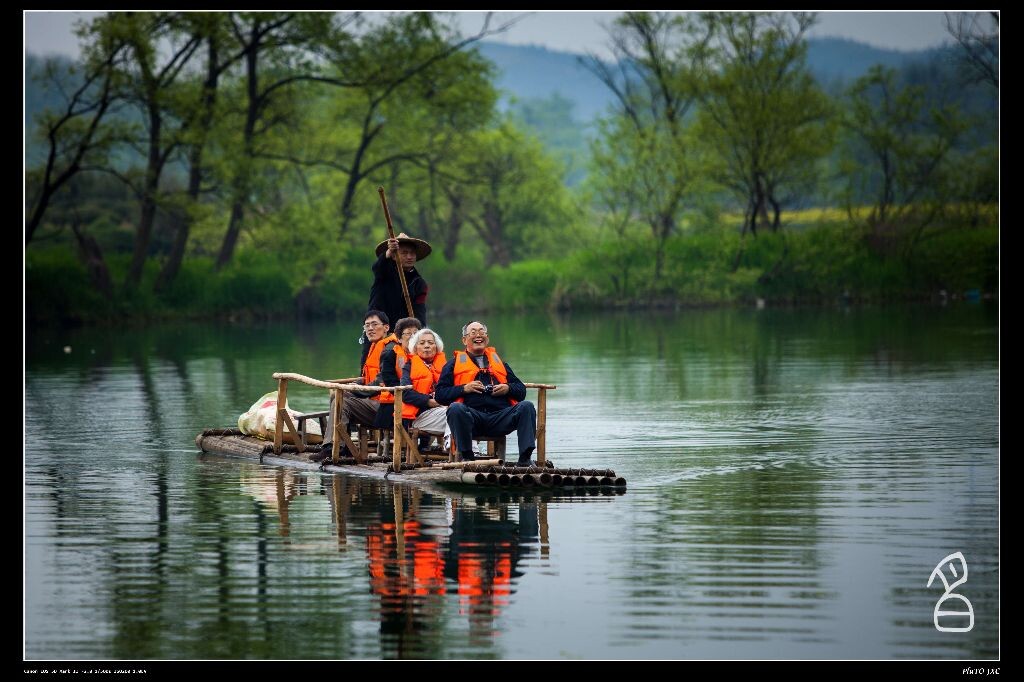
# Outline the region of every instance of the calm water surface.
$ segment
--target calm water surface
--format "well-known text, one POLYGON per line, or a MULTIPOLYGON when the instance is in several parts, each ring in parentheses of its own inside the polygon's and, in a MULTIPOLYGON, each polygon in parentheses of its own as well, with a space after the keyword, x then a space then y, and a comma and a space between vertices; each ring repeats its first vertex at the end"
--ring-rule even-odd
MULTIPOLYGON (((722 311, 568 317, 490 316, 491 339, 523 380, 557 383, 549 398, 549 451, 558 466, 610 466, 630 481, 625 495, 564 495, 487 492, 432 494, 378 480, 290 470, 196 452, 194 437, 203 428, 229 425, 274 384, 272 371, 293 371, 324 378, 356 373, 358 322, 235 326, 177 325, 136 330, 94 329, 29 335, 27 345, 24 480, 25 657, 42 659, 441 658, 992 658, 999 656, 998 319, 993 308, 963 306, 839 311, 722 311), (970 578, 955 590, 972 602, 976 623, 969 633, 938 632, 931 619, 942 588, 925 586, 938 561, 958 550, 966 557, 970 578)), ((291 389, 293 408, 326 409, 320 392, 291 389)), ((463 319, 432 320, 453 351, 463 319)))

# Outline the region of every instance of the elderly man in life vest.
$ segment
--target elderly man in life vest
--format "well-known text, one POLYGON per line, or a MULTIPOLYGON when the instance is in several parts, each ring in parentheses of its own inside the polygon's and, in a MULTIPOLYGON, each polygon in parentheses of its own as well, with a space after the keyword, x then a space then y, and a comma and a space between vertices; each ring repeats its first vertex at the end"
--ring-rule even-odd
POLYGON ((489 346, 488 329, 482 322, 473 321, 462 328, 464 351, 455 351, 453 358, 444 365, 435 388, 435 399, 439 404, 448 405, 447 420, 458 451, 464 461, 473 460, 472 437, 501 436, 517 430, 519 449, 519 466, 529 466, 536 442, 536 410, 531 402, 525 401, 526 387, 515 375, 510 365, 499 357, 494 347, 489 346))

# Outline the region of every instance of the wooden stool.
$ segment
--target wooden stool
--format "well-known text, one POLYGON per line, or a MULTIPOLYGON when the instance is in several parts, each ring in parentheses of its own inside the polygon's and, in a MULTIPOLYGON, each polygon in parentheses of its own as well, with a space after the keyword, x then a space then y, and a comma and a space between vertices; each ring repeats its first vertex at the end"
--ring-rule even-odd
MULTIPOLYGON (((324 433, 326 435, 327 425, 326 427, 328 411, 322 412, 316 412, 299 414, 297 420, 297 429, 303 443, 308 445, 312 442, 317 442, 309 440, 311 437, 307 435, 305 424, 308 419, 317 419, 319 424, 321 433, 320 442, 322 442, 324 433)), ((315 438, 314 434, 311 438, 315 438)))
POLYGON ((440 459, 444 460, 449 459, 449 455, 444 453, 443 446, 443 434, 426 433, 428 448, 431 440, 436 439, 437 443, 440 447, 438 452, 425 452, 419 449, 420 430, 413 428, 410 433, 412 442, 416 444, 418 455, 420 460, 429 459, 440 459))
MULTIPOLYGON (((478 442, 484 441, 487 442, 487 457, 504 459, 506 452, 506 436, 474 436, 472 440, 478 442)), ((454 435, 451 440, 449 455, 449 462, 459 461, 454 435)))

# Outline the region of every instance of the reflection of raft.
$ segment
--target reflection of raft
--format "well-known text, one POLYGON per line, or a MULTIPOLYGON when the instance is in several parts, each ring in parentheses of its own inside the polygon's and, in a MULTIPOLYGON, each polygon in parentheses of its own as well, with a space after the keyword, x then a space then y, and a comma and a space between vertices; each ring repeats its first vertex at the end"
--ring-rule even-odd
MULTIPOLYGON (((549 461, 543 466, 524 467, 506 466, 501 459, 467 462, 435 462, 403 466, 398 476, 403 481, 433 484, 448 484, 482 486, 494 486, 524 489, 559 489, 570 491, 577 488, 598 489, 624 489, 627 481, 610 469, 557 468, 549 461)), ((354 458, 340 458, 337 465, 327 459, 323 465, 309 461, 307 454, 315 447, 306 446, 301 454, 294 445, 283 445, 280 452, 275 455, 273 443, 240 433, 237 429, 207 429, 197 436, 195 441, 198 448, 205 452, 256 460, 262 463, 311 470, 352 473, 379 478, 395 475, 391 457, 368 457, 366 464, 358 464, 354 458)))
POLYGON ((419 449, 417 432, 409 433, 403 425, 400 410, 395 410, 389 438, 379 430, 376 437, 390 450, 390 457, 372 456, 367 428, 362 428, 356 441, 340 426, 343 402, 348 393, 385 392, 394 394, 396 404, 401 404, 403 391, 410 386, 385 387, 356 385, 349 379, 323 381, 293 373, 274 373, 274 378, 278 381, 277 416, 273 443, 243 434, 235 429, 209 429, 196 436, 196 444, 202 451, 254 459, 264 463, 329 471, 344 471, 380 477, 401 473, 403 479, 425 482, 525 488, 598 489, 625 489, 626 481, 609 469, 557 469, 546 459, 546 393, 557 388, 553 385, 526 383, 527 388, 537 389, 537 467, 506 466, 501 458, 504 453, 504 437, 481 439, 488 441, 488 454, 494 459, 466 462, 436 461, 453 459, 455 453, 425 452, 419 449), (319 447, 305 432, 302 421, 315 417, 322 420, 327 413, 299 415, 298 426, 286 409, 289 380, 330 391, 333 397, 333 422, 336 426, 331 455, 321 464, 313 464, 308 457, 309 452, 319 447), (340 457, 339 446, 342 442, 355 457, 340 457))

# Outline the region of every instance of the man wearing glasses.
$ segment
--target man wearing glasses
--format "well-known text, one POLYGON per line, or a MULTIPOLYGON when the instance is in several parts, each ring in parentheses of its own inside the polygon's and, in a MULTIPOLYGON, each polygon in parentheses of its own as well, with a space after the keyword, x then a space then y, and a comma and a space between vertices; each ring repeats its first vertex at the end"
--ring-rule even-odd
MULTIPOLYGON (((360 384, 365 385, 377 385, 384 351, 400 343, 394 334, 389 334, 389 318, 383 311, 371 310, 365 314, 363 328, 367 341, 363 350, 360 384)), ((345 429, 353 422, 373 426, 381 401, 389 398, 393 402, 393 394, 383 393, 363 397, 352 395, 346 395, 342 406, 341 419, 345 429)), ((309 456, 311 461, 320 461, 330 457, 334 432, 333 417, 333 396, 325 437, 320 451, 309 456)), ((344 444, 340 452, 340 456, 351 456, 344 444)), ((390 355, 394 363, 394 354, 390 355)))
POLYGON ((494 347, 489 346, 488 328, 478 320, 463 326, 462 337, 466 352, 456 351, 453 358, 443 367, 435 389, 435 400, 442 405, 448 405, 447 420, 458 451, 463 461, 473 460, 472 436, 502 436, 517 430, 519 449, 518 466, 529 466, 536 441, 536 410, 531 402, 525 401, 526 387, 515 375, 511 367, 499 357, 494 347))

